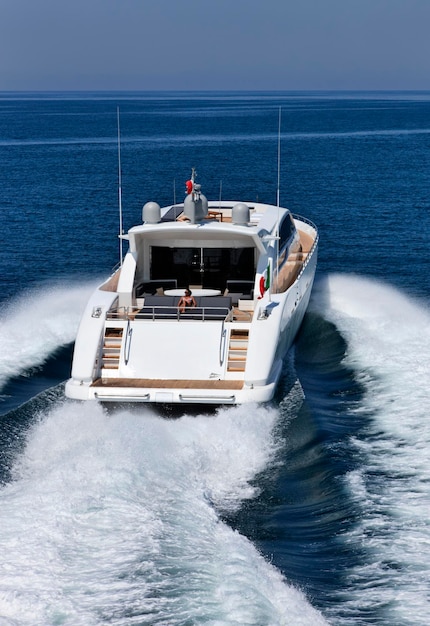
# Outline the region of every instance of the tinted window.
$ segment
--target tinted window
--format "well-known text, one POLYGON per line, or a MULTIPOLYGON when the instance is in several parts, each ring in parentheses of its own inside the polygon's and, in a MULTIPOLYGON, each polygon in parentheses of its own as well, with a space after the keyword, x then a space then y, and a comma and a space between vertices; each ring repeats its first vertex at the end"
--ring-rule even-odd
POLYGON ((280 243, 279 245, 281 250, 286 244, 291 237, 294 232, 295 228, 292 217, 289 213, 284 219, 281 225, 280 230, 280 243))

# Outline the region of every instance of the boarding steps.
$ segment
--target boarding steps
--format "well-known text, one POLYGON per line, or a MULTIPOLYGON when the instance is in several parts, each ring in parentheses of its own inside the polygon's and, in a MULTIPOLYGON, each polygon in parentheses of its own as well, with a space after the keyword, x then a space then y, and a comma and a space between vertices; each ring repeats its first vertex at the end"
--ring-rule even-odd
POLYGON ((121 349, 123 332, 123 328, 112 328, 106 327, 105 332, 102 353, 102 368, 111 370, 119 368, 121 349))
POLYGON ((228 352, 227 372, 245 372, 249 335, 249 331, 246 329, 232 329, 231 331, 228 352))

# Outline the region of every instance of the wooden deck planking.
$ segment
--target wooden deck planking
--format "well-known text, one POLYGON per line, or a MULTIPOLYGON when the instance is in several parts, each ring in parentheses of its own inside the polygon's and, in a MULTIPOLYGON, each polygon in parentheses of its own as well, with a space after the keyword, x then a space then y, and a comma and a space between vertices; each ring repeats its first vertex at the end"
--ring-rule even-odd
POLYGON ((151 379, 117 378, 98 378, 90 385, 93 387, 104 387, 135 388, 156 388, 195 389, 231 389, 233 390, 242 389, 244 382, 239 380, 193 380, 171 379, 151 379))
POLYGON ((299 235, 303 253, 309 253, 315 241, 315 238, 310 235, 310 234, 303 231, 298 228, 297 231, 299 235))

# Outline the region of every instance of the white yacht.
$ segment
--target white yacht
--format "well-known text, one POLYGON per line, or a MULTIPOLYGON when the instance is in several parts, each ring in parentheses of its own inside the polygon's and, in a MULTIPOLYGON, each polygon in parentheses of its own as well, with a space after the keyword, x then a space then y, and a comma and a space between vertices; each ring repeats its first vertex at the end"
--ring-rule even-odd
POLYGON ((288 209, 262 203, 234 201, 208 201, 196 182, 194 170, 184 202, 161 208, 156 202, 149 202, 143 207, 141 224, 131 228, 123 238, 129 241, 129 249, 119 269, 94 291, 85 309, 76 338, 71 375, 65 386, 66 397, 78 400, 98 400, 102 402, 138 402, 172 404, 235 404, 270 401, 282 370, 283 359, 293 342, 301 323, 309 301, 317 263, 318 231, 308 219, 292 215, 288 209), (190 306, 178 305, 187 288, 191 291, 190 306))

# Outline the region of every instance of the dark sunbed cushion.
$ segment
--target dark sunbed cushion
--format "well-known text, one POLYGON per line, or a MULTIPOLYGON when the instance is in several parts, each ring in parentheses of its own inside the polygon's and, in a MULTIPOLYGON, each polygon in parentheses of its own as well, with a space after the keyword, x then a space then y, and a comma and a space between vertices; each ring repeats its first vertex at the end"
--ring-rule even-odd
POLYGON ((231 309, 231 296, 202 296, 200 300, 200 306, 205 307, 221 307, 231 309))
POLYGON ((231 307, 231 296, 206 296, 202 297, 200 303, 203 310, 204 319, 224 319, 227 315, 231 307))
POLYGON ((177 298, 174 296, 169 296, 161 295, 163 296, 155 295, 146 296, 144 300, 144 306, 175 306, 177 298))
POLYGON ((137 313, 136 318, 139 319, 150 319, 154 318, 161 319, 173 319, 177 318, 178 311, 177 308, 176 303, 178 299, 174 296, 160 296, 157 295, 153 296, 146 296, 144 300, 144 307, 137 313))

